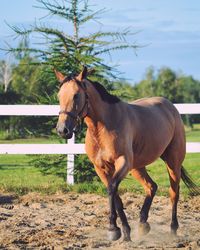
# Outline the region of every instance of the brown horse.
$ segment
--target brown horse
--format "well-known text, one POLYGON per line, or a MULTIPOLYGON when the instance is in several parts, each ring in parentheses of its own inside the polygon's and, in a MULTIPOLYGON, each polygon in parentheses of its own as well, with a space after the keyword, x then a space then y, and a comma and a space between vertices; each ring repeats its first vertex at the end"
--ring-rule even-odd
POLYGON ((140 221, 139 228, 144 234, 149 232, 150 227, 147 221, 149 211, 152 201, 157 189, 157 185, 148 174, 145 167, 160 157, 166 163, 170 181, 170 190, 169 190, 172 206, 172 210, 171 231, 175 234, 178 228, 177 211, 177 205, 179 197, 179 184, 181 177, 188 187, 195 191, 195 185, 188 176, 182 165, 185 156, 186 148, 184 128, 181 118, 177 110, 171 102, 161 97, 156 97, 137 100, 131 104, 126 103, 114 96, 108 93, 102 85, 87 79, 87 69, 85 68, 78 76, 72 77, 65 77, 61 73, 56 71, 56 75, 61 84, 60 90, 58 94, 60 105, 59 119, 57 125, 57 132, 63 137, 69 139, 80 122, 82 118, 87 126, 87 131, 85 141, 86 151, 89 158, 92 162, 98 175, 106 187, 108 191, 110 211, 108 237, 112 240, 118 240, 121 236, 121 231, 116 222, 117 213, 121 220, 123 229, 124 240, 130 240, 130 228, 124 211, 123 204, 118 193, 118 187, 123 178, 130 172, 141 184, 144 188, 146 195, 140 214, 140 221))

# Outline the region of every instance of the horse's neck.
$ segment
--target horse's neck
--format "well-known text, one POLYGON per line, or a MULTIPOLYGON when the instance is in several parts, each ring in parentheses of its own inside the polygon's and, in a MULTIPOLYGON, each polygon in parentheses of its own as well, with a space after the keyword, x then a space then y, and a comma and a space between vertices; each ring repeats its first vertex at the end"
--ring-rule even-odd
POLYGON ((89 129, 95 131, 95 130, 99 130, 103 128, 109 127, 109 125, 114 114, 113 112, 114 112, 113 108, 111 108, 111 104, 104 102, 101 98, 99 94, 96 89, 92 86, 92 84, 88 82, 87 85, 87 92, 89 99, 89 108, 87 117, 85 119, 86 124, 88 128, 89 129))

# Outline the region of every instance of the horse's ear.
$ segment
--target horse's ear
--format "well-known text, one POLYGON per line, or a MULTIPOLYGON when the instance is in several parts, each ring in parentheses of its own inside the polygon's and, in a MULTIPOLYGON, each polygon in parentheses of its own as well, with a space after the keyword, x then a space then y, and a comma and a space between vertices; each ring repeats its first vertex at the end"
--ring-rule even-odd
POLYGON ((96 72, 94 68, 90 68, 88 71, 87 75, 89 76, 94 74, 96 72))
POLYGON ((87 67, 85 65, 82 71, 77 77, 78 80, 81 81, 87 77, 88 73, 87 67))
POLYGON ((65 76, 60 72, 55 69, 54 70, 56 77, 60 83, 64 81, 63 80, 65 79, 65 76))

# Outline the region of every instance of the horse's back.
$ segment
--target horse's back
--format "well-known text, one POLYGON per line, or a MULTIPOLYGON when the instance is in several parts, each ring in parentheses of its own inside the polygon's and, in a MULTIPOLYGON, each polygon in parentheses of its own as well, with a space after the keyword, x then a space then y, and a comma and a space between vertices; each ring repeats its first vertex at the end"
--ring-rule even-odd
POLYGON ((129 104, 136 105, 138 105, 139 106, 151 108, 152 107, 164 105, 170 108, 170 107, 174 107, 174 106, 170 101, 163 97, 152 97, 148 98, 143 98, 135 100, 129 104))
POLYGON ((170 101, 163 97, 152 97, 150 98, 144 98, 136 100, 131 103, 130 103, 134 111, 134 112, 143 114, 143 113, 147 115, 149 113, 155 120, 157 116, 157 118, 160 119, 160 116, 163 120, 163 117, 167 118, 173 122, 175 120, 174 119, 179 121, 182 123, 180 115, 177 109, 176 108, 170 101))

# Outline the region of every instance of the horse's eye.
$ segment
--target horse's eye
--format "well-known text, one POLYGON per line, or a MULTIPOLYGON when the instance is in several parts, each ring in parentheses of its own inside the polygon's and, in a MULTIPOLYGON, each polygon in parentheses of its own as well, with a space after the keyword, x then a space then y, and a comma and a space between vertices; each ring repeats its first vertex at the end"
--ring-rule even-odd
POLYGON ((75 94, 74 96, 74 100, 77 100, 79 96, 79 94, 75 94))

